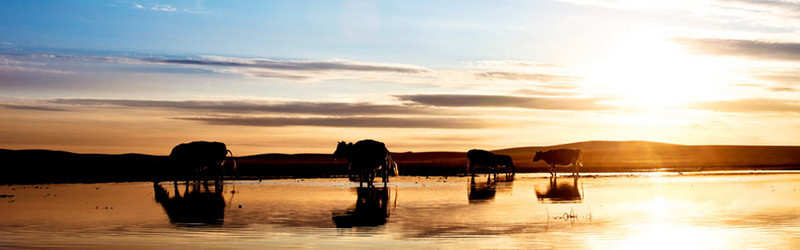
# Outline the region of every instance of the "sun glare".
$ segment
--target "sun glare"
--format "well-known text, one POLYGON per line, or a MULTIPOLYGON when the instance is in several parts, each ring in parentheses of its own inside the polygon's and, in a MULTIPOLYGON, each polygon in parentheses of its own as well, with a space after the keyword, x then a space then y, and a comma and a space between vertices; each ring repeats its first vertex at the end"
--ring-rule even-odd
POLYGON ((620 43, 615 50, 608 58, 598 61, 597 65, 591 70, 585 82, 586 87, 597 94, 613 98, 613 104, 630 108, 644 108, 648 109, 677 107, 692 101, 707 99, 716 95, 720 80, 720 70, 706 58, 688 54, 682 51, 678 45, 671 42, 667 39, 652 35, 644 34, 639 34, 620 43))

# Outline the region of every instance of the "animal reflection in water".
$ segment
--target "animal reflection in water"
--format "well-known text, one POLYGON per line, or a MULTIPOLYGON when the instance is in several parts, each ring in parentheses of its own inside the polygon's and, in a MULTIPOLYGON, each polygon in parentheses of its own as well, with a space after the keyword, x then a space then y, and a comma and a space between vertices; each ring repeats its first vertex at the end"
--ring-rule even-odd
POLYGON ((551 203, 579 203, 582 201, 582 197, 581 192, 578 187, 579 176, 573 176, 572 181, 567 180, 559 183, 557 177, 550 177, 549 185, 546 191, 542 192, 537 189, 536 192, 537 197, 540 202, 551 203))
POLYGON ((222 182, 218 182, 211 186, 206 182, 195 181, 191 182, 187 181, 182 195, 177 182, 173 182, 174 189, 174 193, 171 197, 168 189, 156 182, 154 182, 155 201, 161 205, 172 223, 190 225, 220 225, 223 223, 226 204, 223 194, 223 186, 222 182))
POLYGON ((337 228, 366 227, 371 227, 383 225, 387 222, 390 212, 389 208, 390 196, 389 188, 385 187, 357 187, 357 198, 355 208, 341 212, 334 212, 332 218, 337 228))
POLYGON ((490 201, 494 200, 496 193, 496 183, 493 181, 488 181, 484 183, 476 183, 473 177, 470 183, 470 188, 468 194, 468 199, 470 204, 484 203, 490 201))

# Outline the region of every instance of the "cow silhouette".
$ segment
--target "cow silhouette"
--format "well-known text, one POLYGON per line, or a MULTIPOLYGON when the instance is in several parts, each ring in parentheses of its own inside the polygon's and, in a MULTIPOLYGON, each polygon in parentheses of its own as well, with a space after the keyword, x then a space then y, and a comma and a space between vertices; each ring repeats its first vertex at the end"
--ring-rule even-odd
POLYGON ((582 196, 578 184, 579 176, 575 175, 573 178, 572 182, 568 181, 559 183, 558 178, 554 176, 550 177, 550 182, 548 188, 544 191, 536 190, 537 199, 541 202, 548 203, 576 203, 581 202, 582 196))
POLYGON ((389 204, 390 197, 389 188, 385 187, 381 188, 371 187, 359 187, 357 190, 357 198, 354 209, 350 209, 343 213, 333 213, 332 218, 337 228, 350 228, 356 226, 379 226, 385 224, 390 215, 389 204))
POLYGON ((536 161, 542 160, 548 164, 551 175, 554 176, 556 175, 556 166, 573 166, 574 171, 574 175, 578 175, 578 167, 583 166, 582 161, 582 154, 581 150, 577 149, 556 149, 543 152, 539 151, 536 152, 534 157, 533 162, 538 162, 536 161))
POLYGON ((510 181, 514 179, 515 175, 515 167, 513 163, 513 161, 511 157, 507 155, 495 154, 495 155, 498 171, 499 174, 501 171, 505 173, 505 181, 510 181))
POLYGON ((367 139, 353 143, 339 142, 336 150, 333 154, 333 158, 346 158, 351 176, 351 180, 355 180, 359 181, 359 186, 363 187, 366 182, 368 187, 372 187, 374 179, 377 175, 381 177, 385 187, 390 176, 398 176, 398 171, 397 164, 391 159, 391 154, 384 143, 367 139))
POLYGON ((474 180, 477 171, 476 167, 480 167, 486 169, 488 172, 487 182, 491 180, 493 176, 496 181, 498 170, 498 164, 495 155, 491 152, 484 150, 476 149, 472 149, 467 152, 468 165, 467 168, 467 174, 474 180))
POLYGON ((212 191, 207 182, 203 183, 199 182, 186 182, 183 194, 178 187, 177 180, 174 183, 174 193, 171 197, 168 190, 157 182, 153 184, 155 199, 156 203, 160 204, 166 213, 171 223, 188 226, 203 225, 221 225, 224 220, 224 216, 225 208, 227 204, 223 196, 223 187, 222 183, 215 183, 212 191))
POLYGON ((226 148, 226 144, 219 142, 195 141, 193 142, 180 144, 174 147, 169 156, 170 161, 178 168, 182 175, 189 176, 200 177, 204 176, 217 178, 221 177, 224 171, 223 165, 229 153, 233 164, 233 169, 236 169, 236 163, 232 152, 226 148))

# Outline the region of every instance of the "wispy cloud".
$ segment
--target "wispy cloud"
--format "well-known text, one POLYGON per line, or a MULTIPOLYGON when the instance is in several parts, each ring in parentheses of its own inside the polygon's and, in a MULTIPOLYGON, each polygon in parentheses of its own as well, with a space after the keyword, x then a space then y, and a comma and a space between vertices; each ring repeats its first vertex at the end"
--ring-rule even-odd
POLYGON ((21 72, 36 73, 59 74, 68 74, 73 72, 55 69, 42 68, 46 64, 42 63, 15 60, 9 56, 0 55, 0 72, 21 72))
POLYGON ((35 54, 8 54, 3 57, 43 61, 50 60, 61 60, 133 64, 169 65, 201 68, 227 74, 236 74, 260 78, 267 78, 297 81, 315 81, 345 79, 376 80, 407 82, 413 81, 417 78, 426 78, 432 71, 423 67, 402 64, 365 62, 341 60, 283 60, 238 58, 214 56, 203 56, 188 58, 175 58, 153 57, 138 58, 118 57, 67 55, 35 54))
POLYGON ((7 109, 29 110, 40 111, 55 111, 59 112, 64 111, 69 111, 66 109, 58 108, 45 106, 37 105, 25 105, 5 104, 0 104, 0 107, 7 109))
POLYGON ((487 127, 491 124, 475 119, 433 118, 432 117, 420 118, 371 117, 322 117, 306 118, 284 117, 214 117, 210 118, 196 117, 190 117, 186 118, 174 118, 181 120, 200 121, 215 125, 228 125, 269 127, 300 126, 333 127, 353 127, 376 128, 424 128, 447 129, 457 129, 480 128, 487 127))
POLYGON ((766 60, 781 60, 800 61, 800 43, 786 42, 777 42, 748 40, 726 39, 697 39, 681 38, 675 40, 690 46, 697 52, 723 56, 738 56, 766 60))
POLYGON ((533 81, 546 83, 557 82, 570 82, 574 81, 578 79, 577 77, 560 75, 546 74, 528 73, 510 72, 492 71, 494 72, 484 72, 476 73, 475 77, 479 79, 484 79, 493 80, 497 79, 508 80, 533 81))
POLYGON ((769 81, 776 83, 788 85, 800 85, 800 72, 796 73, 798 74, 766 74, 756 75, 756 78, 769 81))
POLYGON ((203 56, 197 59, 144 59, 150 62, 189 65, 201 65, 216 66, 253 68, 275 70, 298 71, 350 71, 373 72, 397 73, 416 74, 427 72, 429 70, 419 67, 407 65, 383 63, 373 63, 338 60, 321 61, 307 60, 294 60, 248 59, 213 56, 203 56))
POLYGON ((571 98, 559 97, 555 98, 543 97, 508 96, 502 95, 472 95, 450 94, 432 94, 430 95, 398 95, 397 97, 402 100, 424 105, 443 107, 503 107, 533 109, 560 110, 601 110, 610 109, 610 106, 598 103, 606 99, 598 98, 571 98))
POLYGON ((154 11, 173 12, 177 10, 177 8, 170 6, 172 5, 164 4, 153 4, 150 9, 154 11))
POLYGON ((307 102, 301 101, 279 102, 251 101, 199 101, 195 100, 179 101, 153 100, 108 99, 55 99, 49 101, 50 103, 68 105, 125 107, 149 109, 163 109, 193 111, 231 113, 235 114, 256 113, 281 113, 327 115, 398 115, 415 114, 419 115, 430 114, 443 114, 448 112, 434 109, 421 109, 417 107, 406 105, 386 105, 366 103, 322 102, 307 102))
POLYGON ((587 0, 560 0, 576 4, 596 6, 606 8, 645 11, 677 11, 689 13, 695 17, 704 18, 708 20, 727 25, 736 23, 742 26, 764 27, 790 30, 800 26, 797 13, 800 8, 800 2, 788 0, 771 1, 767 0, 697 0, 691 1, 677 0, 631 1, 587 0))
POLYGON ((777 92, 793 92, 798 91, 794 88, 784 87, 773 87, 769 88, 769 90, 777 92))
POLYGON ((156 12, 179 12, 193 14, 205 14, 209 13, 208 11, 189 8, 179 7, 170 4, 156 3, 143 4, 141 3, 134 3, 133 6, 135 9, 148 10, 156 12))
POLYGON ((561 68, 567 65, 549 62, 526 61, 504 60, 481 60, 483 61, 466 62, 467 65, 476 67, 485 68, 492 68, 499 69, 512 67, 531 68, 561 68))
POLYGON ((692 108, 716 111, 738 113, 754 113, 777 112, 783 112, 800 113, 800 102, 792 100, 788 100, 764 98, 747 98, 749 99, 726 100, 695 103, 692 108))

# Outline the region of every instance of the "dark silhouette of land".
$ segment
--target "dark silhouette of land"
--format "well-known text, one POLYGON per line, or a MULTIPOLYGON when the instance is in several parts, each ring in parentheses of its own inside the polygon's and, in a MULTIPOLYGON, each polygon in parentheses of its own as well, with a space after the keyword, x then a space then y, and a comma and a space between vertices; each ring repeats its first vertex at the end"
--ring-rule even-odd
MULTIPOLYGON (((517 173, 536 172, 548 172, 548 166, 542 162, 532 162, 535 152, 563 148, 580 149, 583 153, 583 167, 579 168, 580 173, 590 172, 671 171, 675 172, 721 170, 800 170, 800 146, 692 146, 640 141, 591 141, 543 147, 524 147, 495 150, 491 152, 511 156, 517 173)), ((4 160, 1 166, 0 184, 23 183, 100 182, 169 180, 186 178, 168 160, 167 156, 158 156, 138 154, 109 155, 105 154, 78 154, 60 151, 40 150, 0 150, 0 156, 4 160)), ((226 178, 248 179, 296 177, 300 178, 319 177, 344 177, 348 175, 347 163, 343 160, 336 161, 331 154, 263 154, 235 158, 238 168, 226 178)), ((401 175, 431 176, 444 175, 464 175, 467 167, 466 152, 392 152, 392 159, 398 164, 401 175)), ((559 173, 563 174, 572 171, 566 168, 558 168, 559 173)))

